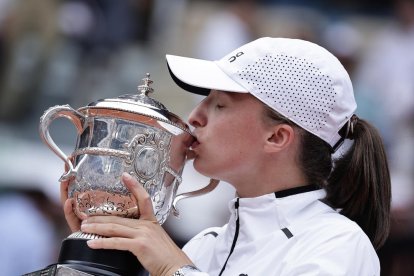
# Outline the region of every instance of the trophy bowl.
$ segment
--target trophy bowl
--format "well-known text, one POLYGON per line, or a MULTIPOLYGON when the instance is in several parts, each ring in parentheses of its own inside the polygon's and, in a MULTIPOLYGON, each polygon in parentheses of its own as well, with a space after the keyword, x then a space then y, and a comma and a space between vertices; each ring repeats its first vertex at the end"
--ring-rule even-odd
POLYGON ((75 198, 74 211, 80 218, 99 215, 113 215, 125 217, 138 218, 137 203, 130 192, 121 181, 121 174, 126 172, 132 175, 146 189, 150 196, 153 204, 155 216, 160 224, 164 222, 169 214, 178 187, 181 182, 181 177, 186 158, 187 151, 194 139, 187 125, 178 117, 169 111, 160 103, 147 96, 153 90, 150 86, 151 82, 148 75, 138 88, 139 94, 125 95, 112 99, 101 99, 77 110, 68 105, 56 106, 48 109, 41 118, 40 125, 40 134, 44 142, 66 163, 68 170, 60 179, 69 181, 68 190, 68 198, 75 198), (52 140, 49 133, 49 126, 55 119, 61 117, 68 118, 75 126, 78 133, 76 147, 70 156, 66 156, 52 140))
MULTIPOLYGON (((146 190, 150 196, 155 216, 160 224, 164 223, 171 211, 177 214, 175 204, 182 198, 201 195, 217 187, 218 181, 212 179, 206 188, 176 196, 178 187, 182 181, 181 176, 186 160, 187 152, 194 139, 187 125, 177 116, 166 109, 164 105, 148 96, 153 91, 149 73, 138 87, 138 94, 127 94, 114 98, 99 100, 76 110, 68 105, 61 105, 48 108, 40 119, 39 130, 41 138, 54 153, 65 162, 67 170, 61 177, 60 181, 68 181, 68 197, 74 199, 74 212, 80 219, 92 216, 118 216, 138 219, 139 213, 136 200, 120 179, 125 171, 135 178, 146 190), (77 141, 74 151, 68 156, 56 145, 49 133, 49 127, 56 118, 66 118, 73 123, 77 131, 77 141)), ((119 273, 120 275, 137 274, 134 269, 138 264, 111 263, 117 260, 137 259, 130 255, 114 258, 114 252, 107 254, 108 250, 92 250, 87 247, 86 240, 104 237, 84 233, 80 231, 72 234, 64 241, 60 253, 59 262, 93 274, 96 269, 104 270, 110 267, 111 273, 119 273), (123 271, 129 264, 131 272, 123 271)), ((107 275, 100 271, 97 275, 107 275)))

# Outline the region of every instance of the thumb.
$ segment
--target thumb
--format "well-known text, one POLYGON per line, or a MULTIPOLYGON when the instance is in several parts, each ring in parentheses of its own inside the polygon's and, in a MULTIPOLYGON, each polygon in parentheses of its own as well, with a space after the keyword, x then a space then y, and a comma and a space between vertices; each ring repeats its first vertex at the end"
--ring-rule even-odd
POLYGON ((122 181, 124 184, 130 191, 133 195, 137 201, 138 211, 140 215, 140 219, 152 221, 157 221, 157 220, 154 214, 151 198, 148 193, 140 183, 128 173, 124 172, 122 175, 122 181))

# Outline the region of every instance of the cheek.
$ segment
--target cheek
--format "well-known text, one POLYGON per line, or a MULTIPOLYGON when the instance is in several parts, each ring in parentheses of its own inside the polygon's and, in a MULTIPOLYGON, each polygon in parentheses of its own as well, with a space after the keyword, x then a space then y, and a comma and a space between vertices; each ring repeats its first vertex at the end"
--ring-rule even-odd
POLYGON ((247 116, 242 116, 245 114, 241 114, 241 116, 235 118, 229 123, 225 125, 220 125, 220 128, 215 131, 215 133, 218 133, 217 138, 220 144, 221 151, 228 153, 232 153, 232 157, 241 157, 249 153, 253 150, 257 150, 261 143, 261 138, 263 134, 263 128, 259 121, 254 119, 247 116))
POLYGON ((195 160, 194 165, 195 169, 201 173, 206 174, 211 177, 215 175, 214 177, 226 175, 238 170, 242 169, 251 162, 254 162, 256 154, 258 153, 259 139, 255 128, 244 126, 235 128, 228 125, 223 128, 216 128, 214 133, 221 133, 210 137, 209 142, 203 150, 202 154, 195 160))

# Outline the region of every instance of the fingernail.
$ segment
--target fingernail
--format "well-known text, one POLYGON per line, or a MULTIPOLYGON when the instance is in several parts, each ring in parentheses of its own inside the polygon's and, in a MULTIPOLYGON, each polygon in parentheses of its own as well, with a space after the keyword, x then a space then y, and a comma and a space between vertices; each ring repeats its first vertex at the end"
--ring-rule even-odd
POLYGON ((81 230, 86 230, 88 228, 89 224, 83 224, 82 222, 81 226, 81 230))
POLYGON ((88 240, 87 242, 88 246, 90 246, 96 244, 96 240, 92 239, 93 240, 88 240))
POLYGON ((125 172, 122 174, 122 176, 124 179, 129 181, 132 180, 132 177, 129 173, 125 172))

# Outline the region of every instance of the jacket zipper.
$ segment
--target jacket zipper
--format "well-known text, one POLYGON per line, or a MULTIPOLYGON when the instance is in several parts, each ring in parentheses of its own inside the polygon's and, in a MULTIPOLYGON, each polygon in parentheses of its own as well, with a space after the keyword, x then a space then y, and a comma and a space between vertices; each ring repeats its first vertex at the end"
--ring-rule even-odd
POLYGON ((219 276, 221 276, 225 269, 228 261, 234 250, 238 237, 240 224, 239 217, 239 198, 237 198, 237 200, 235 203, 236 220, 236 226, 235 233, 230 252, 219 274, 219 276))

